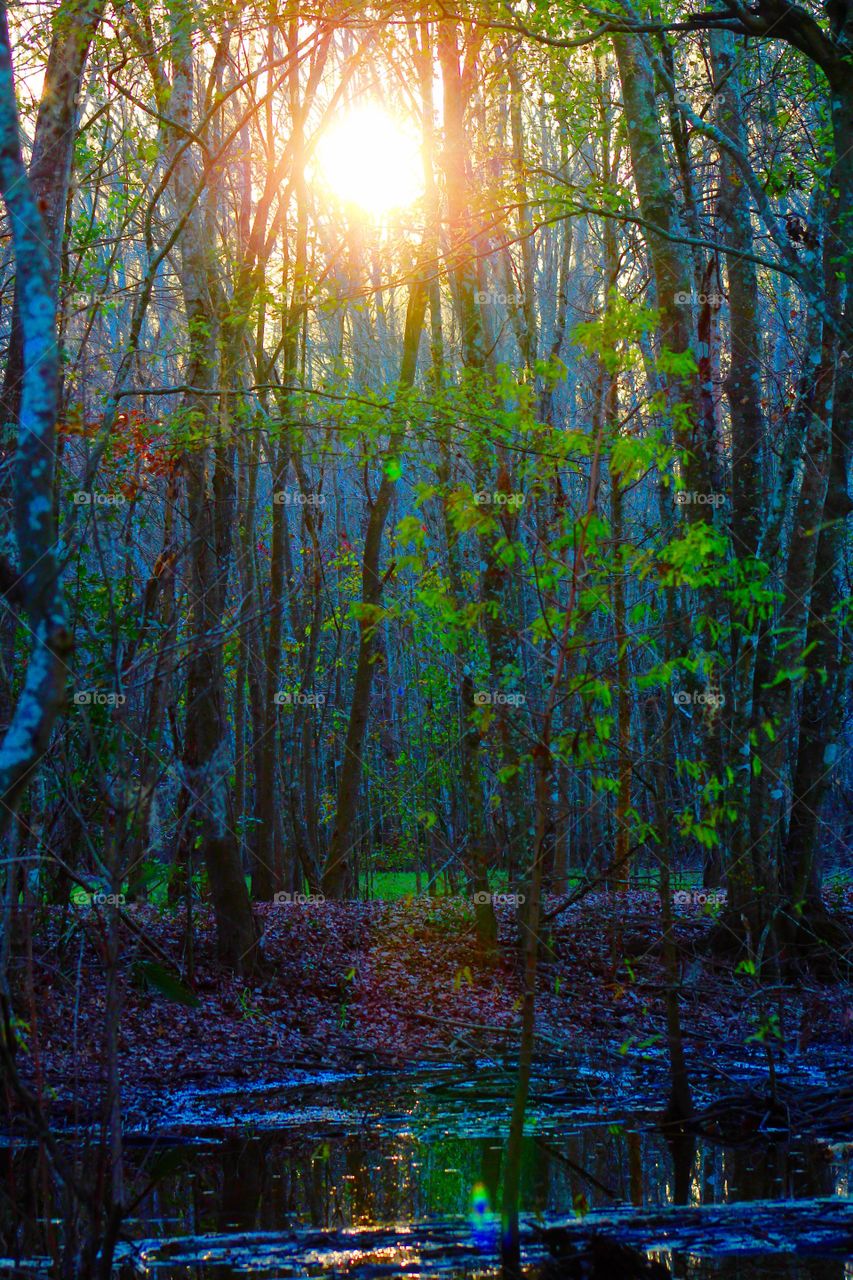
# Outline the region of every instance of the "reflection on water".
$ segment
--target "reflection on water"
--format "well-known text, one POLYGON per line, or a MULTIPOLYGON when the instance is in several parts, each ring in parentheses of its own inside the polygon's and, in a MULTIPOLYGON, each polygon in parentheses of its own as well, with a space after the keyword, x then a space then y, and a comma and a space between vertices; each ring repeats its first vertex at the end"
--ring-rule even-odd
MULTIPOLYGON (((299 1115, 279 1097, 274 1105, 289 1112, 287 1128, 270 1127, 270 1108, 229 1116, 234 1128, 176 1143, 136 1143, 128 1151, 128 1182, 137 1194, 152 1181, 126 1226, 130 1238, 151 1241, 181 1237, 420 1224, 456 1219, 482 1254, 477 1273, 493 1263, 497 1241, 494 1211, 500 1206, 506 1099, 478 1099, 414 1087, 381 1100, 360 1088, 336 1093, 334 1111, 324 1116, 316 1098, 299 1115)), ((670 1145, 649 1121, 601 1122, 569 1103, 541 1107, 533 1115, 523 1158, 522 1209, 540 1218, 627 1203, 636 1207, 848 1195, 850 1158, 829 1158, 818 1145, 768 1140, 755 1148, 726 1149, 690 1140, 670 1145)), ((7 1152, 0 1247, 5 1257, 45 1254, 45 1224, 38 1221, 43 1175, 30 1148, 7 1152)), ((718 1263, 677 1256, 670 1260, 675 1276, 761 1279, 770 1275, 802 1280, 850 1280, 843 1261, 810 1259, 784 1264, 781 1258, 733 1260, 718 1263)), ((262 1241, 256 1250, 241 1248, 238 1258, 204 1260, 204 1249, 191 1265, 161 1258, 154 1274, 162 1279, 246 1274, 247 1265, 261 1275, 329 1274, 329 1257, 266 1265, 262 1241)), ((410 1262, 421 1275, 432 1269, 417 1254, 390 1257, 381 1253, 373 1261, 383 1275, 399 1274, 410 1262)), ((472 1274, 465 1266, 442 1274, 472 1274)))
MULTIPOLYGON (((280 1229, 302 1225, 324 1229, 419 1221, 434 1217, 470 1217, 474 1188, 482 1199, 499 1206, 503 1144, 498 1134, 493 1138, 375 1138, 367 1133, 343 1136, 240 1136, 212 1148, 188 1149, 179 1155, 180 1168, 162 1178, 138 1215, 139 1234, 280 1229)), ((673 1202, 681 1180, 679 1201, 694 1203, 831 1195, 842 1183, 841 1171, 817 1152, 770 1144, 757 1150, 723 1150, 708 1145, 681 1154, 682 1172, 666 1142, 655 1132, 617 1131, 598 1126, 541 1140, 533 1136, 526 1143, 522 1206, 528 1212, 562 1214, 584 1201, 591 1207, 606 1208, 616 1199, 640 1206, 673 1202)))

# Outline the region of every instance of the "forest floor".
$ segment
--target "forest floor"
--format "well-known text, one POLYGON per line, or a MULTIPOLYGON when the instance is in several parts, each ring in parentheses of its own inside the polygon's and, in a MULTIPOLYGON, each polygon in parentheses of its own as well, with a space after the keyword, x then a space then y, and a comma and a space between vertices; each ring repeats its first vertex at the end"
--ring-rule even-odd
MULTIPOLYGON (((248 981, 223 974, 215 963, 213 922, 208 910, 197 911, 193 944, 194 977, 186 978, 184 917, 142 905, 125 908, 134 927, 121 946, 120 977, 124 1004, 119 1035, 122 1084, 131 1092, 168 1085, 282 1078, 289 1069, 363 1069, 470 1061, 513 1051, 519 1040, 521 978, 514 913, 500 907, 498 953, 485 960, 475 946, 470 905, 455 898, 393 902, 260 905, 266 962, 264 974, 248 981), (181 986, 166 976, 165 956, 184 974, 181 986)), ((661 918, 657 893, 633 891, 623 895, 591 894, 546 922, 537 1011, 540 1051, 621 1064, 643 1061, 665 1069, 665 978, 660 946, 661 918)), ((745 1062, 819 1062, 824 1049, 835 1053, 853 1038, 853 987, 810 977, 761 986, 746 966, 714 959, 707 942, 715 917, 694 904, 677 906, 677 931, 683 956, 680 1010, 689 1059, 725 1082, 745 1062)), ((18 1058, 22 1075, 54 1090, 60 1109, 75 1097, 95 1097, 103 1078, 105 987, 100 919, 90 907, 46 911, 28 957, 15 972, 19 1008, 28 1009, 18 1058)), ((836 893, 828 907, 853 928, 853 890, 836 893)), ((561 904, 549 899, 546 917, 561 904)))

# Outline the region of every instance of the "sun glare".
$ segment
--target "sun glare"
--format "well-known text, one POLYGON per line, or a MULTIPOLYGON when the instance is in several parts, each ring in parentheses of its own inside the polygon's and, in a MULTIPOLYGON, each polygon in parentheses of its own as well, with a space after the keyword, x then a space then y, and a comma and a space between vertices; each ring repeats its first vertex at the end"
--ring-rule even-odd
POLYGON ((319 141, 316 154, 316 172, 326 186, 343 202, 357 206, 365 213, 378 217, 413 204, 423 192, 423 173, 417 138, 379 104, 357 106, 331 123, 319 141))

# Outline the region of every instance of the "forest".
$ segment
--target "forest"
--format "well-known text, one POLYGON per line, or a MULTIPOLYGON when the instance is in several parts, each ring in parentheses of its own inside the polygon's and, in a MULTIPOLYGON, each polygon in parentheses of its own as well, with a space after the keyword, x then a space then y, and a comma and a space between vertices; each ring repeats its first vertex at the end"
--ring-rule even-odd
POLYGON ((0 0, 0 1274, 69 1280, 401 1276, 546 1280, 843 1280, 853 1262, 853 868, 850 473, 853 400, 853 0, 0 0))

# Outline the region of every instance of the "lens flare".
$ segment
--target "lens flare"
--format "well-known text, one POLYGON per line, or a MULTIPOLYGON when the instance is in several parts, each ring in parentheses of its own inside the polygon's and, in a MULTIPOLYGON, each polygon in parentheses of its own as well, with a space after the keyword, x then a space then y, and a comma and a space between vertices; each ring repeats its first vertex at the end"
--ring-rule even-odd
POLYGON ((497 1215, 492 1211, 490 1198, 488 1190, 483 1183, 479 1182, 472 1187, 470 1198, 470 1222, 474 1241, 478 1248, 491 1250, 497 1242, 499 1225, 497 1215))

